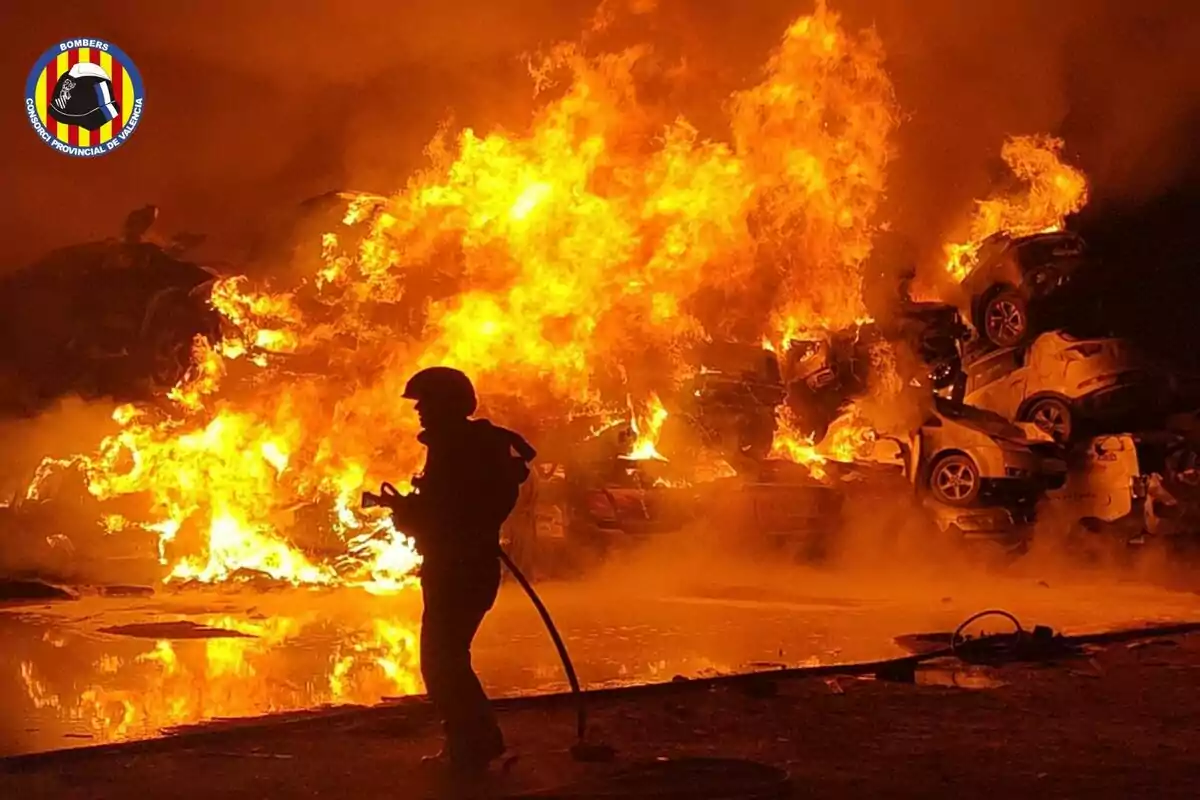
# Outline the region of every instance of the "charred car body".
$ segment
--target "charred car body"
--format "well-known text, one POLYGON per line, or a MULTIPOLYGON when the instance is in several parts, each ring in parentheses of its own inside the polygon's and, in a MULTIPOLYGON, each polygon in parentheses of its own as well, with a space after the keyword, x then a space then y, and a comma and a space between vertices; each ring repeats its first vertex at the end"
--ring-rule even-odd
POLYGON ((600 551, 681 530, 702 520, 711 530, 737 536, 747 545, 752 539, 810 553, 819 552, 825 539, 835 531, 842 497, 832 486, 813 479, 806 466, 767 458, 775 432, 775 414, 785 395, 776 355, 755 345, 719 342, 704 346, 698 353, 699 366, 671 403, 674 410, 662 429, 659 445, 672 458, 628 458, 636 436, 627 423, 592 435, 568 435, 560 447, 539 443, 539 465, 507 527, 505 537, 514 557, 539 573, 582 551, 600 551))
POLYGON ((969 320, 981 337, 993 347, 1012 347, 1023 343, 1043 325, 1049 305, 1070 282, 1072 277, 1087 260, 1085 241, 1075 233, 1063 231, 1019 237, 998 233, 985 240, 976 255, 974 267, 960 283, 969 298, 967 311, 969 320))
POLYGON ((695 484, 662 477, 660 461, 631 461, 620 457, 600 463, 544 463, 506 526, 504 538, 511 555, 538 574, 558 568, 586 553, 602 554, 616 548, 634 546, 665 534, 677 533, 701 522, 710 530, 726 536, 735 536, 747 547, 756 543, 812 554, 819 553, 835 530, 843 496, 832 487, 813 480, 804 468, 790 462, 766 461, 756 475, 737 475, 730 470, 698 477, 695 484))
POLYGON ((845 402, 866 392, 871 373, 874 368, 871 349, 881 343, 896 343, 917 356, 924 368, 927 380, 932 387, 944 387, 954 381, 961 371, 962 343, 969 333, 956 307, 948 304, 905 302, 889 320, 883 323, 870 323, 788 342, 784 365, 788 403, 815 433, 816 438, 820 439, 845 402))
POLYGON ((28 267, 0 277, 0 412, 11 415, 34 414, 68 394, 90 399, 108 396, 119 401, 145 400, 170 388, 187 372, 195 336, 218 340, 221 329, 220 317, 208 302, 215 274, 180 257, 189 240, 167 247, 141 240, 155 213, 151 207, 130 215, 125 239, 75 245, 56 250, 28 267))

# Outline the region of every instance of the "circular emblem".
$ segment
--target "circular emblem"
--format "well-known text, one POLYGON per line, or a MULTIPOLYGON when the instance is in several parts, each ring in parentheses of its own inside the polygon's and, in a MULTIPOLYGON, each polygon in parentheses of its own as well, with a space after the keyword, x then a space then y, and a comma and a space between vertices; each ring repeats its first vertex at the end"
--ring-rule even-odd
POLYGON ((127 55, 109 42, 99 39, 68 39, 51 46, 32 68, 26 83, 26 114, 36 133, 51 148, 71 156, 92 157, 108 153, 123 145, 138 127, 144 108, 144 89, 140 73, 127 55))

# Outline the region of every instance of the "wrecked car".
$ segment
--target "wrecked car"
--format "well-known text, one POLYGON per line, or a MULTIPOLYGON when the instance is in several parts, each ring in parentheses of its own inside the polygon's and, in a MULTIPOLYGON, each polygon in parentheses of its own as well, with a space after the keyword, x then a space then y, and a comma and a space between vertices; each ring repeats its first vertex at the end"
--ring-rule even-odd
POLYGON ((831 486, 814 480, 803 465, 769 459, 758 462, 757 469, 738 471, 717 455, 686 460, 687 467, 655 459, 634 460, 623 455, 631 439, 627 432, 615 429, 575 449, 561 460, 550 453, 539 464, 501 535, 506 548, 521 567, 537 575, 556 572, 605 553, 699 525, 718 534, 738 537, 740 545, 760 543, 810 555, 820 554, 824 541, 836 530, 842 495, 831 486))
POLYGON ((933 389, 950 385, 961 372, 962 344, 969 332, 957 308, 951 304, 905 302, 886 322, 857 325, 850 328, 788 341, 783 365, 789 406, 820 439, 847 400, 866 393, 871 371, 876 368, 870 350, 880 343, 900 344, 919 359, 926 371, 926 380, 933 389))
POLYGON ((936 412, 921 428, 914 440, 912 458, 926 486, 935 498, 950 505, 969 505, 982 497, 998 495, 1027 483, 1037 491, 1060 484, 1065 479, 1066 467, 1054 445, 1030 440, 1023 429, 988 411, 939 399, 935 400, 936 412), (928 463, 928 471, 922 472, 918 467, 928 463))
POLYGON ((1075 233, 1063 231, 1018 237, 997 233, 985 240, 977 253, 974 267, 960 284, 969 297, 968 318, 981 337, 994 347, 1014 347, 1027 341, 1038 329, 1039 319, 1045 313, 1049 301, 1057 296, 1088 258, 1085 241, 1075 233))
POLYGON ((1079 443, 1068 455, 1069 470, 1067 481, 1061 488, 1048 492, 1048 511, 1066 519, 1073 545, 1087 547, 1091 544, 1143 545, 1151 541, 1168 541, 1175 537, 1200 532, 1200 456, 1183 436, 1167 431, 1100 435, 1079 443))
POLYGON ((1021 540, 1027 536, 1039 496, 1049 487, 1061 486, 1066 478, 1066 466, 1055 445, 1027 439, 1024 431, 994 414, 938 398, 934 412, 922 427, 907 437, 889 436, 878 437, 864 460, 894 467, 915 491, 922 508, 941 531, 957 533, 968 539, 1021 540))
POLYGON ((701 435, 701 444, 723 454, 736 467, 750 468, 769 454, 776 428, 776 410, 784 402, 785 392, 779 361, 774 353, 759 346, 728 342, 711 342, 702 347, 695 357, 700 366, 681 388, 678 397, 679 414, 701 435))
POLYGON ((182 258, 187 240, 166 247, 142 238, 157 212, 151 206, 129 215, 125 238, 75 245, 55 250, 35 263, 0 278, 0 414, 33 415, 68 394, 90 399, 106 397, 122 402, 148 399, 167 390, 182 378, 189 367, 195 338, 202 335, 215 343, 221 335, 221 320, 209 301, 215 274, 182 258))
POLYGON ((1167 375, 1151 367, 1142 355, 1126 342, 1115 338, 1077 338, 1060 330, 1040 334, 1030 345, 1000 349, 984 354, 966 365, 961 390, 963 403, 994 412, 1010 420, 1033 423, 1058 441, 1070 441, 1083 420, 1093 421, 1117 417, 1134 408, 1155 408, 1166 398, 1172 382, 1167 375))

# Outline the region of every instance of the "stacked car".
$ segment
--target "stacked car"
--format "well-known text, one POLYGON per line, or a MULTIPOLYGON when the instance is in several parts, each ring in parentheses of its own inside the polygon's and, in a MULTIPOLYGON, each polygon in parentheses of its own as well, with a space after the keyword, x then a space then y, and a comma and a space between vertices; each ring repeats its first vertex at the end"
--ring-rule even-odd
POLYGON ((1015 238, 999 235, 984 243, 975 267, 962 282, 976 338, 964 344, 963 368, 954 383, 942 393, 953 400, 1033 427, 1058 444, 1070 468, 1065 485, 1047 494, 1056 515, 1068 521, 1074 539, 1091 532, 1113 534, 1122 542, 1141 543, 1157 534, 1193 529, 1191 476, 1176 465, 1195 462, 1195 444, 1165 429, 1167 416, 1190 403, 1191 382, 1183 381, 1123 339, 1061 324, 1071 280, 1087 262, 1087 246, 1077 234, 1061 232, 1015 238))

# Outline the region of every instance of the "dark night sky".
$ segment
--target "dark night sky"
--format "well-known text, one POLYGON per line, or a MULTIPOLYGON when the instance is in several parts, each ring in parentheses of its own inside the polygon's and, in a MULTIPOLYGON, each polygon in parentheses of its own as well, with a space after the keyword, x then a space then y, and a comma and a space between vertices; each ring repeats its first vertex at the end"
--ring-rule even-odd
MULTIPOLYGON (((206 231, 220 241, 238 241, 305 197, 334 187, 393 190, 422 158, 421 149, 447 114, 484 129, 499 122, 517 128, 527 119, 533 98, 519 55, 540 45, 576 38, 594 8, 593 0, 534 0, 388 3, 368 0, 337 6, 315 0, 41 3, 23 0, 5 12, 10 45, 0 54, 0 71, 12 96, 0 124, 5 192, 0 193, 0 224, 10 269, 56 245, 114 233, 127 210, 150 201, 162 206, 164 228, 206 231), (30 129, 18 96, 30 66, 47 46, 64 37, 105 37, 129 53, 143 74, 148 98, 144 119, 128 145, 99 159, 68 158, 42 145, 30 129)), ((1066 137, 1069 157, 1092 179, 1092 203, 1080 223, 1107 257, 1100 283, 1123 300, 1111 313, 1171 330, 1189 319, 1200 280, 1196 254, 1197 111, 1200 107, 1200 70, 1194 66, 1194 43, 1200 40, 1200 7, 1189 0, 972 0, 830 0, 850 26, 877 25, 905 115, 892 172, 887 215, 926 252, 986 188, 1002 138, 1009 133, 1054 132, 1066 137)), ((633 27, 650 31, 662 49, 701 64, 712 113, 696 112, 703 132, 719 137, 720 100, 749 82, 790 19, 813 8, 810 0, 761 2, 662 0, 633 27)))

